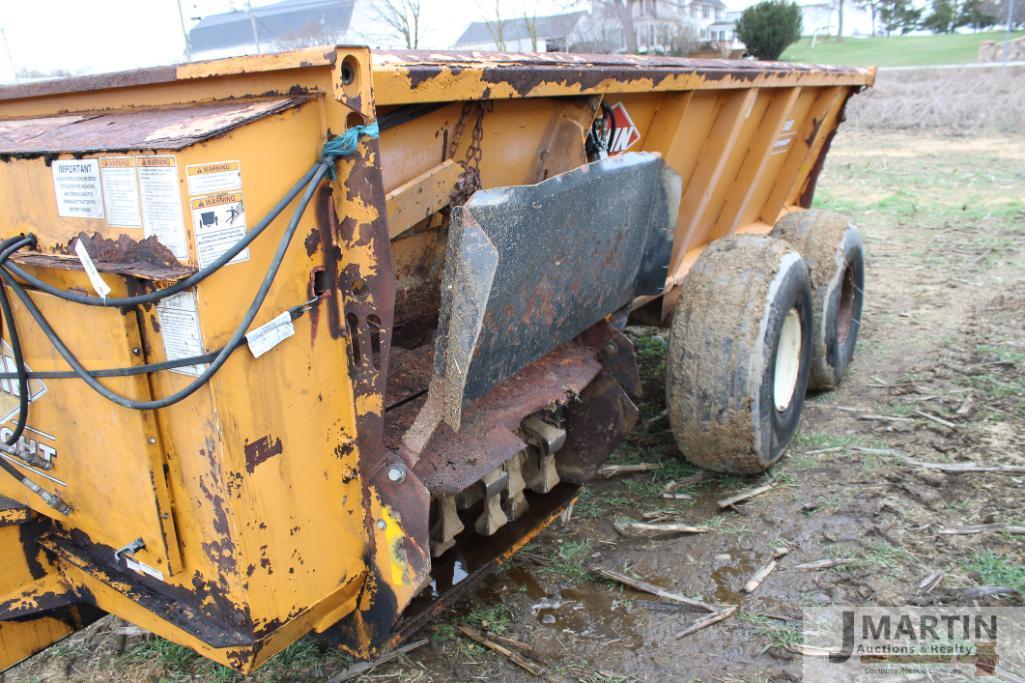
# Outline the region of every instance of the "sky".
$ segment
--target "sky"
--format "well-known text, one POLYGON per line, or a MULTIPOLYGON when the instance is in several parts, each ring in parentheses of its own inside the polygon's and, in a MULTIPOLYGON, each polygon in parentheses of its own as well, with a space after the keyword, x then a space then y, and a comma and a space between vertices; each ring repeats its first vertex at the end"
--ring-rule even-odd
MULTIPOLYGON (((47 73, 65 69, 73 74, 103 72, 179 62, 183 60, 184 40, 179 13, 179 0, 0 0, 0 81, 11 81, 15 70, 34 70, 47 73)), ((440 49, 451 46, 470 22, 482 20, 493 11, 495 0, 423 0, 425 47, 440 49)), ((503 16, 544 15, 570 11, 589 4, 582 0, 500 0, 503 16)), ((245 0, 180 0, 187 28, 193 26, 200 17, 242 8, 245 0)), ((731 9, 745 7, 751 0, 726 0, 731 9)), ((254 8, 278 0, 251 0, 254 8)))

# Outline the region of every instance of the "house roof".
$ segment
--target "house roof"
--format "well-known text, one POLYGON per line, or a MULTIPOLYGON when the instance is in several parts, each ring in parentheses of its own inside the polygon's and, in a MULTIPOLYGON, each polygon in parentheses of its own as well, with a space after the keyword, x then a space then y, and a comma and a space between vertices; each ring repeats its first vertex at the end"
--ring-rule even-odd
POLYGON ((257 36, 262 43, 292 38, 314 29, 332 38, 347 30, 352 17, 355 0, 283 0, 273 4, 252 8, 251 13, 235 11, 205 17, 189 32, 191 47, 196 51, 228 48, 251 44, 254 39, 251 19, 255 20, 257 36))
POLYGON ((693 0, 694 4, 704 5, 708 5, 717 8, 722 9, 726 9, 726 6, 722 0, 693 0))
MULTIPOLYGON (((564 14, 544 16, 534 18, 537 38, 552 38, 563 37, 569 34, 580 20, 588 12, 579 11, 564 14)), ((455 46, 483 43, 494 42, 492 27, 488 26, 494 22, 472 22, 456 42, 455 46)), ((531 34, 525 18, 505 20, 503 27, 503 36, 506 41, 514 40, 529 39, 531 34)))

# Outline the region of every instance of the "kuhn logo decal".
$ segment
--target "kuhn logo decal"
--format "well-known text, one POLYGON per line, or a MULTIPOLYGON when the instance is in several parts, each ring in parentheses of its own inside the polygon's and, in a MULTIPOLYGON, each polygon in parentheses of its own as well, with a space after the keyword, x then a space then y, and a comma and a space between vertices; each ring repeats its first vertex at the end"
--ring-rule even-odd
MULTIPOLYGON (((0 423, 6 422, 17 415, 19 406, 19 382, 15 379, 0 379, 0 423)), ((11 373, 16 372, 16 365, 14 360, 13 351, 6 341, 0 341, 0 349, 3 361, 2 365, 5 372, 11 373)), ((46 384, 39 380, 28 380, 28 387, 29 403, 34 401, 47 392, 46 384)), ((27 371, 31 369, 26 366, 27 371)))
POLYGON ((614 127, 611 139, 608 143, 608 154, 618 154, 624 152, 638 142, 641 136, 637 128, 622 103, 618 102, 610 108, 614 127))

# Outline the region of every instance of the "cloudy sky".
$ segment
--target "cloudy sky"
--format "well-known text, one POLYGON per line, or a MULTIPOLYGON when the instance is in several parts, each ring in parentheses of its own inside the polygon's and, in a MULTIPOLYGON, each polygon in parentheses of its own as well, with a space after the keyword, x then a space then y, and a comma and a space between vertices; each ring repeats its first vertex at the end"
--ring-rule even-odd
MULTIPOLYGON (((14 69, 52 72, 59 69, 75 73, 94 73, 181 61, 184 47, 178 0, 1 0, 0 9, 0 79, 8 80, 14 69)), ((493 9, 495 0, 424 0, 425 47, 440 48, 451 46, 469 22, 483 19, 493 9)), ((517 17, 527 12, 534 15, 555 14, 590 4, 581 0, 500 0, 503 15, 517 17)), ((196 18, 243 7, 245 0, 180 0, 187 28, 195 25, 196 18)), ((746 6, 752 0, 725 0, 731 8, 746 6)), ((251 0, 255 8, 278 0, 251 0)))

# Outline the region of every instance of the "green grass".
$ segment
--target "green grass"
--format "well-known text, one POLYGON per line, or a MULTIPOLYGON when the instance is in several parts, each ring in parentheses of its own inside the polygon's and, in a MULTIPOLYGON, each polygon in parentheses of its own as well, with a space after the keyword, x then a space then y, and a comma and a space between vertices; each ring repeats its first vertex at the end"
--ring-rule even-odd
MULTIPOLYGON (((898 36, 867 38, 846 38, 841 42, 836 42, 835 38, 817 39, 815 48, 811 47, 811 38, 803 38, 785 51, 781 59, 790 61, 855 66, 910 66, 971 63, 976 61, 980 44, 984 41, 1004 41, 1005 33, 1001 31, 991 31, 972 34, 958 34, 915 36, 898 36)), ((1025 32, 1014 32, 1015 37, 1023 36, 1025 32)))
POLYGON ((803 636, 800 626, 796 623, 783 621, 755 613, 742 612, 737 615, 739 621, 744 622, 752 626, 757 636, 768 641, 766 648, 775 647, 784 650, 803 643, 803 636))
POLYGON ((991 551, 984 551, 964 563, 965 570, 979 574, 981 584, 990 585, 1006 586, 1025 593, 1025 566, 1006 556, 997 554, 991 551))
POLYGON ((589 574, 586 564, 590 557, 590 544, 586 541, 566 541, 558 546, 558 549, 544 570, 547 573, 556 574, 571 579, 578 580, 586 578, 589 574))
POLYGON ((514 619, 515 615, 512 609, 504 603, 499 602, 494 604, 476 606, 468 611, 463 621, 494 634, 501 635, 505 633, 514 619))

